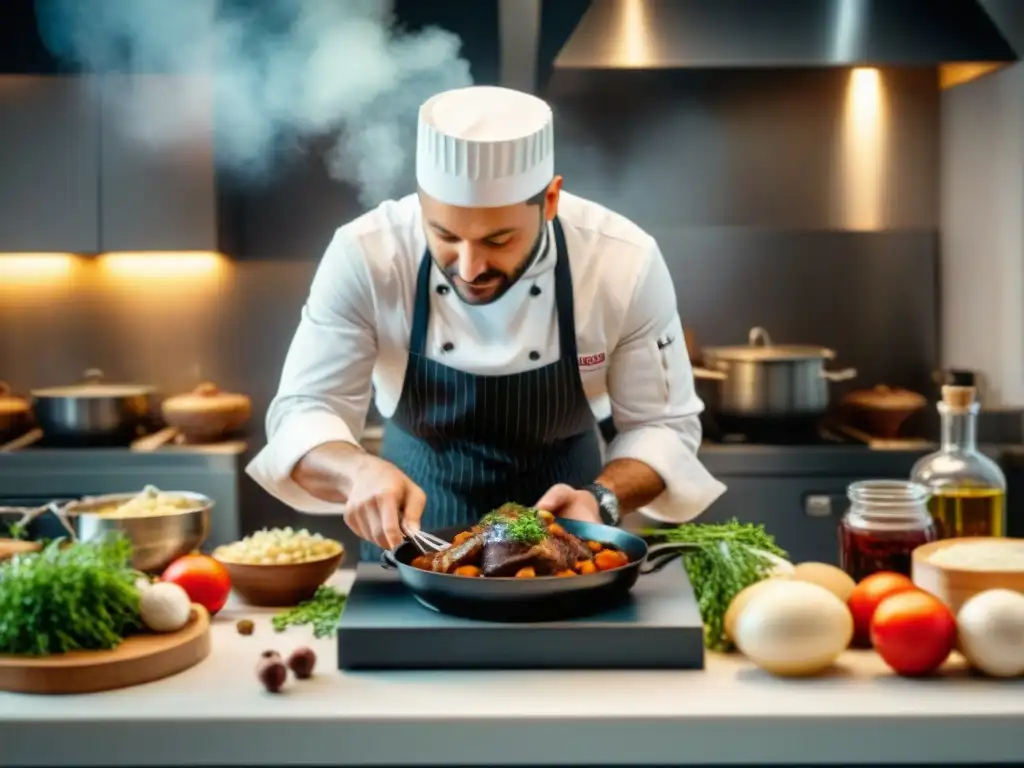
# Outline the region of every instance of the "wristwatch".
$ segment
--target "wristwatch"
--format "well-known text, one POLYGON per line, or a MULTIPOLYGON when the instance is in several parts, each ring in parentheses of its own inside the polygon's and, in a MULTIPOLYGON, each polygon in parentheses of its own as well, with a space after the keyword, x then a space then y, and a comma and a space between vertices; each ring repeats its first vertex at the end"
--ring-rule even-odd
POLYGON ((597 501, 600 515, 603 523, 612 526, 618 526, 621 521, 620 503, 617 497, 611 490, 597 483, 584 485, 581 490, 585 490, 593 495, 597 501))

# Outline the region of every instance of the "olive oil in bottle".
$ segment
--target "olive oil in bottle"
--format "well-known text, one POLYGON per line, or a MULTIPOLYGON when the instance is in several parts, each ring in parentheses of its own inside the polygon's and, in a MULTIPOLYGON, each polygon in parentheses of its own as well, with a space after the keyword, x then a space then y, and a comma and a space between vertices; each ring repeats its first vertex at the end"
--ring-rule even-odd
POLYGON ((998 488, 948 487, 936 489, 928 504, 929 510, 936 524, 939 538, 990 536, 1005 537, 1005 492, 998 488))
POLYGON ((1006 478, 997 463, 978 451, 976 441, 976 420, 980 408, 974 387, 945 386, 942 390, 943 398, 937 407, 941 416, 942 436, 940 450, 920 459, 912 470, 911 479, 927 488, 931 494, 929 508, 938 529, 938 536, 943 539, 970 536, 1005 536, 1005 510, 1006 478))

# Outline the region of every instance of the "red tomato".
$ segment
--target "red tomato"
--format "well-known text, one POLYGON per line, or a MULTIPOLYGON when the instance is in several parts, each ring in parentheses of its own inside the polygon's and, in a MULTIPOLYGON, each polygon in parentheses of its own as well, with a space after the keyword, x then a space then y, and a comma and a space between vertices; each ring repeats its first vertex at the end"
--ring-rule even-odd
POLYGON ((901 574, 893 572, 879 572, 867 577, 857 584, 848 599, 848 605, 854 620, 854 644, 866 647, 870 645, 870 629, 872 617, 879 604, 886 598, 898 593, 916 590, 915 586, 909 578, 901 574))
POLYGON ((230 594, 231 584, 229 575, 224 566, 213 558, 203 555, 194 554, 184 556, 171 563, 161 576, 162 581, 174 583, 183 588, 193 602, 204 606, 212 616, 223 608, 230 594))
POLYGON ((871 623, 871 640, 875 649, 885 662, 898 674, 906 676, 921 676, 930 674, 939 668, 957 644, 957 627, 955 618, 947 606, 934 596, 921 590, 893 595, 883 600, 876 610, 871 623))

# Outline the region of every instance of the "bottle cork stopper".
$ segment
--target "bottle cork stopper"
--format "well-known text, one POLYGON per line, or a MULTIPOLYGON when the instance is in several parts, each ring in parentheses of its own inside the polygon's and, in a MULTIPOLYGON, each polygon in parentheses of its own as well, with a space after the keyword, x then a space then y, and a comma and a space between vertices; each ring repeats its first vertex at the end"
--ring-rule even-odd
POLYGON ((961 411, 968 410, 974 403, 976 399, 976 391, 975 387, 969 386, 957 386, 947 385, 942 387, 942 396, 944 404, 952 410, 961 411))

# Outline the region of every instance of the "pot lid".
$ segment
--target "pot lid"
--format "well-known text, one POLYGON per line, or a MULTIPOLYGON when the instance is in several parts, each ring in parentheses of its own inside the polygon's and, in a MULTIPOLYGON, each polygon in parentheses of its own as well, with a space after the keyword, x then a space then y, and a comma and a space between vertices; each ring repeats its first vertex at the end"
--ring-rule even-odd
POLYGON ((835 352, 828 348, 812 345, 774 344, 766 329, 754 326, 749 333, 748 345, 706 348, 702 351, 706 358, 715 358, 722 360, 760 362, 772 362, 811 360, 829 360, 835 358, 835 352))
POLYGON ((155 391, 154 387, 144 385, 122 384, 109 384, 103 382, 104 374, 98 369, 89 369, 84 374, 82 383, 68 386, 37 389, 31 391, 32 397, 62 397, 85 398, 134 397, 149 395, 155 391))
POLYGON ((250 409, 250 398, 243 394, 222 392, 217 385, 211 382, 202 382, 192 392, 171 397, 164 401, 163 406, 164 413, 171 412, 208 413, 229 411, 246 410, 250 409))
POLYGON ((30 411, 30 404, 26 399, 13 395, 11 388, 7 382, 0 381, 0 415, 10 415, 26 413, 30 411))
POLYGON ((928 402, 923 395, 906 389, 884 385, 876 385, 873 389, 856 390, 848 393, 843 399, 845 403, 880 409, 897 409, 901 410, 923 408, 928 402))

